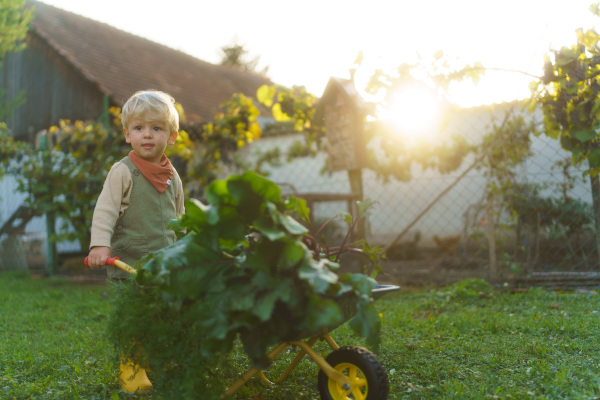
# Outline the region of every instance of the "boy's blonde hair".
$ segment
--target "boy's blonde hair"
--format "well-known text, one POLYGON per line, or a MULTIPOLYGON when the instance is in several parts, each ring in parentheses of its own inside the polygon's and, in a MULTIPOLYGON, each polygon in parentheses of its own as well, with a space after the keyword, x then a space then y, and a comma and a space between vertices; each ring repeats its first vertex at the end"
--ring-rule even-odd
POLYGON ((123 128, 127 129, 129 121, 136 117, 146 120, 154 120, 164 122, 170 134, 179 130, 179 115, 175 106, 175 102, 174 98, 165 92, 154 90, 144 90, 137 92, 129 98, 122 108, 122 113, 121 117, 123 128))

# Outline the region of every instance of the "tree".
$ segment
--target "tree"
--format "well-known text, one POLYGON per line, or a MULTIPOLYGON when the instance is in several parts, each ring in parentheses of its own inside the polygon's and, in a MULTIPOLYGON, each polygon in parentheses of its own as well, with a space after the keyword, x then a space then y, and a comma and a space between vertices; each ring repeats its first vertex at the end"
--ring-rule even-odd
POLYGON ((25 0, 0 0, 0 36, 3 40, 0 40, 0 64, 3 60, 8 52, 16 52, 25 48, 25 40, 28 30, 28 26, 33 16, 33 8, 24 9, 25 0))
MULTIPOLYGON (((22 51, 25 47, 25 40, 28 30, 29 23, 33 17, 34 8, 24 8, 25 0, 0 0, 0 68, 7 53, 22 51)), ((6 90, 0 88, 0 122, 12 114, 15 108, 23 104, 25 99, 23 91, 15 98, 11 101, 1 101, 6 96, 6 90)))
POLYGON ((239 68, 243 70, 257 73, 260 75, 266 76, 270 67, 266 66, 259 70, 257 69, 260 60, 260 56, 249 57, 249 52, 244 45, 239 43, 236 37, 232 44, 220 47, 221 57, 220 65, 235 67, 239 68))
MULTIPOLYGON (((437 129, 442 129, 448 118, 457 108, 446 100, 448 88, 451 82, 469 79, 476 81, 484 72, 484 68, 478 63, 458 68, 452 66, 442 52, 437 52, 431 63, 421 62, 413 64, 402 64, 389 73, 378 70, 374 73, 365 89, 368 94, 376 95, 380 100, 369 102, 364 123, 368 142, 376 144, 368 146, 369 156, 369 168, 375 171, 382 180, 386 181, 391 177, 401 181, 411 180, 410 168, 411 164, 418 164, 425 168, 432 168, 444 173, 456 170, 467 153, 473 150, 460 135, 455 135, 448 140, 443 142, 433 138, 424 138, 417 143, 408 145, 392 127, 383 123, 378 116, 378 109, 387 107, 394 95, 404 87, 416 83, 433 88, 442 102, 445 102, 446 115, 437 129)), ((260 87, 257 96, 258 100, 264 105, 270 108, 275 119, 281 123, 292 124, 293 131, 306 133, 306 151, 297 152, 302 155, 313 154, 317 151, 325 151, 324 130, 311 124, 318 98, 306 92, 305 87, 295 87, 291 89, 278 85, 260 87)), ((356 66, 360 68, 361 56, 356 60, 356 66)), ((352 69, 350 73, 355 74, 356 69, 352 69)))
MULTIPOLYGON (((565 46, 548 54, 545 61, 543 78, 531 83, 532 99, 530 106, 532 111, 540 105, 544 116, 544 134, 559 141, 561 146, 570 153, 574 165, 588 164, 585 173, 590 178, 598 255, 600 263, 600 176, 600 85, 600 51, 599 47, 600 35, 593 30, 584 31, 580 28, 576 33, 577 43, 569 47, 565 46)), ((599 5, 590 5, 590 10, 595 16, 600 16, 599 5)))
POLYGON ((200 187, 205 187, 223 173, 230 170, 246 169, 249 167, 236 157, 237 150, 260 138, 262 131, 256 118, 261 114, 251 98, 239 93, 234 93, 228 100, 221 105, 220 110, 210 122, 202 125, 191 125, 186 128, 192 134, 199 139, 198 145, 195 150, 196 156, 193 161, 188 172, 189 177, 200 187))

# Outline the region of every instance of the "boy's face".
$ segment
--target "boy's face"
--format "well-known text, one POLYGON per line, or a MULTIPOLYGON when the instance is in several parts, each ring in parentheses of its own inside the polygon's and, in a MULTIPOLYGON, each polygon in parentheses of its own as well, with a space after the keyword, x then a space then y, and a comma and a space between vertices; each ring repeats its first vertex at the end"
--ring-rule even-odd
POLYGON ((124 130, 126 142, 131 144, 134 152, 139 156, 147 161, 155 164, 159 163, 167 146, 174 144, 177 136, 177 132, 168 133, 166 124, 161 121, 149 121, 139 118, 133 118, 124 130))

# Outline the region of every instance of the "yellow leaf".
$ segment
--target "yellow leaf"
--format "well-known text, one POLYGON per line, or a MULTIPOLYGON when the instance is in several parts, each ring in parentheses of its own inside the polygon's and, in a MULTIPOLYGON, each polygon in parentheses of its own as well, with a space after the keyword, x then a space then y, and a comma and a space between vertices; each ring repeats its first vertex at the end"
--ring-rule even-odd
POLYGON ((276 92, 276 91, 275 87, 264 84, 257 91, 257 100, 266 106, 270 108, 273 103, 273 98, 276 92))
POLYGON ((252 123, 249 127, 249 131, 251 134, 253 140, 255 140, 259 139, 262 133, 262 131, 260 127, 260 124, 256 123, 252 123))
POLYGON ((183 106, 179 103, 177 103, 176 102, 175 107, 179 115, 179 117, 181 122, 185 122, 186 121, 186 117, 183 106))
POLYGON ((297 121, 296 119, 294 126, 294 130, 299 132, 303 131, 304 123, 304 121, 300 119, 298 119, 297 121))
POLYGON ((280 122, 289 121, 291 118, 281 110, 281 105, 280 103, 276 103, 272 108, 272 114, 276 121, 280 122))
POLYGON ((576 30, 577 40, 578 44, 582 44, 588 49, 594 48, 600 39, 600 35, 593 30, 588 30, 584 33, 581 28, 576 30))

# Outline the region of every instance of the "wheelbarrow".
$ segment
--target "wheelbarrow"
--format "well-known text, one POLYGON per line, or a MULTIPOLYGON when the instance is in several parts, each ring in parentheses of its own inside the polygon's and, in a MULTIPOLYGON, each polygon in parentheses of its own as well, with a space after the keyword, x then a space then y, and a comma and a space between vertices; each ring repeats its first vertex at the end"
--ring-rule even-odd
MULTIPOLYGON (((334 340, 329 333, 354 316, 356 311, 354 299, 350 295, 334 297, 344 316, 342 323, 336 326, 323 328, 321 332, 300 332, 296 333, 297 338, 293 338, 278 345, 267 354, 268 359, 272 360, 289 347, 297 348, 298 352, 284 371, 275 382, 270 381, 261 369, 251 368, 246 372, 224 392, 222 397, 231 396, 252 378, 257 375, 265 384, 279 384, 285 381, 301 361, 307 355, 319 366, 320 370, 318 376, 318 389, 322 400, 343 400, 347 399, 362 400, 386 400, 389 390, 389 380, 383 364, 374 353, 364 347, 356 346, 339 346, 334 340), (319 340, 325 341, 332 350, 325 359, 312 348, 319 340)), ((372 292, 373 299, 378 299, 387 294, 400 290, 400 286, 390 285, 377 285, 372 292)), ((107 258, 107 264, 115 266, 133 274, 137 272, 134 268, 116 258, 107 258)), ((87 267, 87 257, 85 263, 87 267)))

